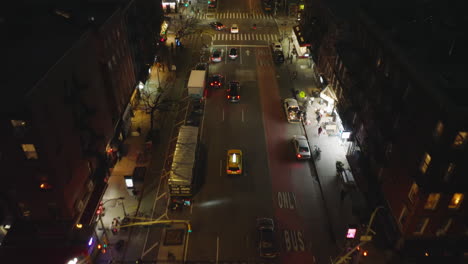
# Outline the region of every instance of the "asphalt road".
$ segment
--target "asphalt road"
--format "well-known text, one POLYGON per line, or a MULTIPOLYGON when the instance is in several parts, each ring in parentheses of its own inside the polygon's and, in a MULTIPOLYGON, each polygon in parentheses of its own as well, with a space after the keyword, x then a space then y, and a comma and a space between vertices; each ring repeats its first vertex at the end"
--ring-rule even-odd
MULTIPOLYGON (((275 22, 267 17, 261 21, 249 17, 237 18, 229 13, 240 13, 261 10, 260 1, 228 1, 218 0, 217 12, 226 14, 221 22, 229 27, 233 23, 238 24, 242 37, 235 37, 227 31, 215 31, 208 28, 208 21, 200 21, 197 27, 204 32, 190 40, 184 40, 185 45, 196 51, 204 44, 212 42, 209 51, 216 49, 224 51, 222 62, 210 63, 210 73, 220 73, 226 77, 226 81, 235 80, 241 83, 241 99, 239 103, 230 103, 226 100, 225 88, 209 92, 206 103, 202 141, 206 146, 207 158, 204 182, 196 196, 190 215, 193 231, 190 235, 187 251, 187 261, 237 262, 259 263, 266 260, 259 259, 257 234, 254 221, 258 217, 271 217, 275 219, 281 256, 272 263, 329 263, 329 256, 335 255, 336 249, 327 228, 327 220, 318 184, 315 179, 313 164, 308 161, 295 161, 290 139, 295 135, 305 135, 301 124, 287 124, 281 101, 284 97, 291 97, 289 73, 285 65, 274 65, 268 44, 273 41, 278 32, 275 22), (244 156, 244 174, 240 176, 227 176, 225 170, 227 149, 242 149, 244 156), (239 57, 233 61, 226 57, 231 46, 239 49, 239 57), (260 27, 254 31, 249 27, 255 22, 260 27)), ((195 51, 193 58, 196 62, 199 53, 195 51)))

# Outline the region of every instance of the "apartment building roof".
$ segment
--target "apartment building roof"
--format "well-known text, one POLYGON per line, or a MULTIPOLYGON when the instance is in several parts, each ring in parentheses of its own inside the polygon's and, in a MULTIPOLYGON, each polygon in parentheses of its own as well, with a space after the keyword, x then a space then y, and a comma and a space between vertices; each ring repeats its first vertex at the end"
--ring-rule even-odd
POLYGON ((4 6, 0 12, 0 32, 4 40, 1 44, 2 69, 1 71, 3 76, 0 80, 0 86, 4 88, 2 92, 2 98, 4 98, 0 112, 4 112, 18 105, 22 98, 38 85, 43 77, 72 49, 75 44, 89 32, 93 25, 99 26, 109 18, 116 6, 116 1, 98 2, 88 1, 84 2, 74 1, 67 1, 51 3, 47 0, 38 2, 23 0, 4 6))
POLYGON ((442 104, 455 110, 468 111, 468 102, 463 95, 467 94, 465 77, 468 67, 468 52, 466 48, 468 41, 468 35, 466 29, 466 12, 463 7, 464 1, 410 0, 386 0, 382 1, 362 0, 362 9, 378 26, 386 32, 386 36, 392 43, 384 43, 389 46, 395 45, 402 56, 418 73, 420 79, 424 80, 424 86, 432 90, 433 94, 442 104))

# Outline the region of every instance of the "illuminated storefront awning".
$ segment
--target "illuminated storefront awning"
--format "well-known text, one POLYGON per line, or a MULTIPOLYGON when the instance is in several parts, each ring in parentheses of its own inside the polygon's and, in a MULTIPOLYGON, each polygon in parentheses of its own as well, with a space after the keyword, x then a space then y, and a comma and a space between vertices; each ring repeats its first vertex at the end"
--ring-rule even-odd
POLYGON ((297 25, 293 27, 293 32, 292 37, 294 46, 296 50, 297 54, 298 57, 305 58, 310 57, 310 48, 311 44, 307 41, 306 40, 303 34, 303 32, 300 26, 298 25, 297 25))

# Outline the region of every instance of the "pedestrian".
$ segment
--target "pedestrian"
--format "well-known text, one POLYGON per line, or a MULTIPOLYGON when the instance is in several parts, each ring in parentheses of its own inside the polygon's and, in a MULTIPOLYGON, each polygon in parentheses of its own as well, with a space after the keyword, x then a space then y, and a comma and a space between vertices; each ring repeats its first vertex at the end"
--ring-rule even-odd
POLYGON ((322 114, 318 114, 317 117, 317 122, 319 125, 322 117, 322 114))
POLYGON ((116 153, 116 154, 118 161, 120 161, 122 157, 121 156, 120 150, 119 149, 116 153))
POLYGON ((323 129, 321 128, 323 127, 319 126, 318 130, 318 134, 320 137, 320 133, 321 134, 323 129))

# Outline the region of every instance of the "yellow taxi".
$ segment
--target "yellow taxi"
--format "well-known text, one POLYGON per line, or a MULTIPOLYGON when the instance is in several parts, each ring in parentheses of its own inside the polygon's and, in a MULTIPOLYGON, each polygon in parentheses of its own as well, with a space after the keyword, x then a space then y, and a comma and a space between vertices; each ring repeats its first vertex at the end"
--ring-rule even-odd
POLYGON ((242 174, 242 151, 237 149, 232 149, 227 151, 227 159, 226 170, 227 174, 242 174))

